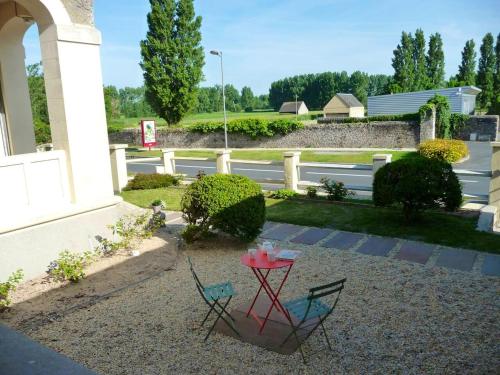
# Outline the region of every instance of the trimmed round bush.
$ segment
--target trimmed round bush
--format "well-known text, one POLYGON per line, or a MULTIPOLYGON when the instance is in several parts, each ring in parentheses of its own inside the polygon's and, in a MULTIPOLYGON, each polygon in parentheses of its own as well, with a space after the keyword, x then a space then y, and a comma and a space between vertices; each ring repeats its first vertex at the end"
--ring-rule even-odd
POLYGON ((154 189, 172 186, 176 186, 179 184, 180 178, 176 176, 174 176, 167 174, 157 174, 159 173, 151 174, 140 174, 135 175, 133 179, 129 181, 127 185, 123 190, 137 190, 154 189))
POLYGON ((462 140, 456 140, 437 139, 426 141, 420 144, 418 148, 418 153, 422 156, 426 158, 436 159, 450 163, 455 162, 469 155, 469 151, 467 145, 462 140))
POLYGON ((416 157, 408 159, 401 159, 386 165, 378 170, 375 176, 373 184, 373 198, 375 205, 380 206, 402 205, 404 215, 406 222, 412 222, 417 216, 420 211, 431 208, 443 208, 450 212, 459 208, 462 201, 462 193, 459 181, 450 164, 440 160, 416 157))
POLYGON ((181 204, 183 215, 189 225, 189 235, 185 237, 186 241, 193 241, 212 230, 217 229, 247 242, 254 240, 260 233, 265 221, 265 202, 260 185, 245 176, 237 175, 214 174, 216 175, 204 176, 189 185, 182 199, 181 204), (195 233, 194 225, 198 228, 198 233, 195 233))

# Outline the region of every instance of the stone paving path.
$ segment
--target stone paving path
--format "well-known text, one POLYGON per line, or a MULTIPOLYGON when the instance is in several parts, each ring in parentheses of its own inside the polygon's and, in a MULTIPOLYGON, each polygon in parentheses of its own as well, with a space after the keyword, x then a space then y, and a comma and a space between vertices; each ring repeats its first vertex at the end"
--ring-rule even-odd
MULTIPOLYGON (((484 253, 470 250, 449 247, 415 241, 350 232, 331 229, 310 227, 289 224, 270 222, 266 222, 260 237, 266 239, 287 242, 304 245, 317 246, 338 250, 355 252, 369 256, 379 256, 431 266, 441 267, 490 276, 500 277, 500 255, 484 253)), ((179 212, 167 213, 167 224, 182 224, 183 220, 179 212)))
POLYGON ((306 245, 311 245, 345 251, 350 251, 371 256, 379 256, 422 264, 428 266, 434 266, 476 273, 484 275, 500 277, 500 255, 490 254, 469 250, 448 247, 420 242, 401 239, 335 230, 309 227, 286 224, 267 222, 260 237, 264 239, 276 240, 306 245))

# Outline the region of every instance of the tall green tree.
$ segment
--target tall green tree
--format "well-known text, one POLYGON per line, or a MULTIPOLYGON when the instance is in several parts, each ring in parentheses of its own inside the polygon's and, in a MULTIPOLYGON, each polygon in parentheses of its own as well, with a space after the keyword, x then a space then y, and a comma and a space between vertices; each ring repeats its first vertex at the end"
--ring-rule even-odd
POLYGON ((478 96, 479 105, 483 108, 487 108, 493 103, 494 95, 494 77, 496 64, 496 60, 494 50, 494 39, 492 33, 487 33, 484 37, 480 49, 480 55, 477 78, 477 83, 482 91, 478 96))
POLYGON ((238 112, 241 110, 240 99, 240 94, 238 90, 231 84, 226 84, 225 86, 226 108, 228 111, 234 112, 238 112))
POLYGON ((427 85, 426 53, 426 42, 423 30, 418 28, 415 33, 415 37, 413 41, 413 48, 414 74, 414 80, 412 90, 417 91, 426 89, 427 85))
POLYGON ((412 35, 403 31, 402 34, 400 43, 393 52, 394 55, 392 60, 392 64, 394 71, 393 83, 391 89, 394 92, 406 92, 412 90, 414 83, 415 66, 414 63, 414 45, 412 35))
POLYGON ((254 104, 255 100, 254 99, 254 95, 250 87, 246 86, 242 88, 241 93, 241 100, 240 98, 241 104, 241 108, 245 110, 246 111, 252 111, 254 108, 254 104))
POLYGON ((428 77, 427 84, 428 89, 440 88, 444 86, 444 82, 445 72, 444 68, 445 64, 444 59, 443 44, 441 36, 438 32, 430 35, 429 42, 428 53, 426 57, 427 77, 428 77))
POLYGON ((38 63, 26 66, 28 85, 29 89, 32 112, 33 119, 36 121, 40 121, 45 124, 49 124, 49 120, 47 102, 44 80, 44 77, 41 63, 38 63))
POLYGON ((104 86, 104 99, 105 103, 106 117, 107 121, 108 121, 114 118, 118 118, 120 115, 120 98, 118 90, 115 86, 110 85, 108 86, 104 86))
POLYGON ((500 102, 500 32, 497 37, 495 48, 496 64, 495 73, 494 84, 496 100, 500 102))
POLYGON ((476 59, 475 44, 473 39, 467 41, 462 52, 462 58, 460 66, 458 68, 458 74, 456 79, 460 85, 475 85, 476 77, 476 59))
POLYGON ((352 87, 351 93, 360 101, 365 105, 367 104, 368 91, 369 83, 369 78, 368 74, 358 71, 354 71, 350 78, 352 87))
POLYGON ((201 45, 201 17, 195 15, 193 0, 150 0, 151 10, 147 15, 148 31, 145 40, 141 41, 141 53, 142 57, 141 66, 143 70, 146 90, 146 99, 156 113, 170 124, 177 124, 187 112, 193 108, 196 103, 198 86, 203 77, 202 70, 204 63, 204 54, 201 45))

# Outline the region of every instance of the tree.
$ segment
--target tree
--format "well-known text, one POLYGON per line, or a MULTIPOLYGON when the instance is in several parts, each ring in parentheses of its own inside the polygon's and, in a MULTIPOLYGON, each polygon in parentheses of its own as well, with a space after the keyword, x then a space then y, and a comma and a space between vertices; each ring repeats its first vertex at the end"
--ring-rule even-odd
POLYGON ((416 91, 423 90, 427 87, 426 55, 425 53, 426 43, 424 33, 422 29, 417 29, 415 35, 413 42, 413 49, 414 75, 414 81, 412 90, 416 91))
POLYGON ((118 118, 120 115, 120 98, 119 93, 115 86, 109 85, 111 86, 104 86, 104 98, 105 104, 106 116, 107 122, 113 118, 118 118))
POLYGON ((458 73, 456 79, 459 85, 475 85, 476 77, 476 71, 475 73, 476 65, 476 59, 475 44, 473 39, 467 41, 462 52, 462 58, 460 66, 458 68, 458 73))
POLYGON ((494 95, 494 77, 496 62, 493 45, 494 39, 491 33, 487 33, 483 39, 480 49, 480 55, 477 78, 477 83, 482 91, 478 96, 478 102, 482 108, 487 108, 493 103, 494 95))
POLYGON ((228 111, 234 112, 238 112, 241 110, 240 99, 240 95, 238 90, 231 84, 226 84, 225 86, 226 108, 228 111))
POLYGON ((445 66, 444 59, 443 44, 440 33, 436 33, 431 35, 429 41, 428 53, 426 58, 427 76, 428 77, 427 84, 428 89, 440 88, 444 86, 444 78, 445 74, 444 67, 445 66))
POLYGON ((500 101, 500 32, 497 37, 495 49, 496 63, 495 73, 494 84, 495 90, 496 102, 500 101))
POLYGON ((368 74, 358 71, 354 71, 350 78, 352 87, 351 92, 355 97, 365 105, 366 105, 367 101, 368 94, 369 78, 368 74))
POLYGON ((49 124, 49 120, 47 102, 44 80, 44 76, 42 70, 42 63, 37 63, 35 64, 29 65, 26 67, 28 84, 30 96, 32 112, 33 119, 40 121, 45 124, 49 124))
POLYGON ((241 100, 241 106, 245 111, 249 111, 249 112, 253 111, 254 107, 254 95, 250 87, 246 86, 242 88, 240 102, 241 100))
POLYGON ((406 92, 411 91, 414 85, 414 75, 415 71, 414 60, 414 51, 413 53, 414 45, 412 35, 403 31, 401 37, 401 41, 393 52, 394 56, 392 60, 392 65, 394 69, 394 81, 390 91, 397 92, 406 92))
POLYGON ((177 124, 186 113, 194 107, 196 101, 198 86, 203 77, 202 70, 204 63, 204 54, 201 45, 201 17, 194 14, 193 0, 150 0, 151 10, 147 17, 148 31, 145 40, 141 41, 141 53, 142 57, 141 66, 143 70, 146 90, 146 99, 159 116, 163 118, 170 124, 177 124))

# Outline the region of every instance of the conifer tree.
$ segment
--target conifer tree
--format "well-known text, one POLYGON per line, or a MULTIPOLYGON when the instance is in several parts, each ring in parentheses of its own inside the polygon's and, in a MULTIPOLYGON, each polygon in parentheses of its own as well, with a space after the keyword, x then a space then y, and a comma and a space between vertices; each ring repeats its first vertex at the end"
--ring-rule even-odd
POLYGON ((494 39, 491 33, 487 33, 483 39, 480 49, 480 55, 477 78, 477 84, 482 91, 478 96, 478 100, 480 107, 485 108, 489 107, 493 101, 494 95, 494 76, 496 64, 494 50, 494 39))
POLYGON ((425 52, 426 44, 424 33, 422 29, 417 29, 415 33, 415 37, 413 41, 413 47, 414 68, 415 66, 413 89, 415 91, 423 90, 427 87, 426 56, 425 52))
POLYGON ((444 67, 444 59, 443 44, 440 33, 436 33, 430 35, 428 52, 426 60, 427 70, 427 78, 428 76, 427 87, 428 89, 439 88, 443 87, 444 83, 444 78, 445 74, 444 67))
POLYGON ((473 39, 467 41, 462 52, 462 58, 461 63, 458 69, 459 71, 456 79, 459 85, 475 85, 476 81, 476 59, 475 44, 473 39))
POLYGON ((193 0, 150 0, 151 10, 147 16, 148 28, 146 39, 141 42, 142 67, 145 83, 147 101, 159 116, 166 120, 168 124, 177 124, 187 112, 192 109, 196 102, 198 86, 203 77, 202 70, 204 63, 204 54, 201 45, 201 16, 195 16, 193 0))
POLYGON ((394 51, 394 56, 392 60, 392 64, 394 71, 393 83, 391 86, 391 91, 396 92, 407 92, 412 90, 414 82, 414 75, 415 69, 414 64, 413 43, 413 39, 411 33, 407 33, 403 31, 400 42, 394 51))
POLYGON ((495 49, 496 63, 495 73, 494 84, 495 96, 498 102, 499 100, 500 102, 500 32, 497 37, 495 49))

